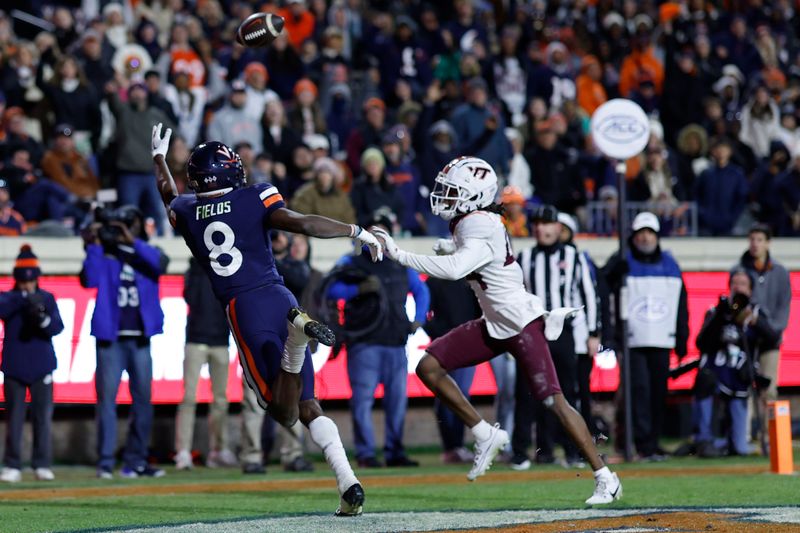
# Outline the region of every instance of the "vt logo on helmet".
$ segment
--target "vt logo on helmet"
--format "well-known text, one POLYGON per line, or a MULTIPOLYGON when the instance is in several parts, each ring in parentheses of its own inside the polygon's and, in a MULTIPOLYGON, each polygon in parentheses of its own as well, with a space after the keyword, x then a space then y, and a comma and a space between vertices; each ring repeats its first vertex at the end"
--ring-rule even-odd
POLYGON ((432 213, 446 220, 450 220, 458 215, 468 213, 489 206, 495 199, 497 193, 498 183, 497 175, 489 163, 482 159, 474 157, 462 156, 451 161, 440 171, 435 180, 435 187, 430 197, 431 209, 432 213))
POLYGON ((200 196, 222 192, 228 192, 245 185, 246 181, 243 164, 239 155, 225 144, 215 141, 210 141, 198 145, 192 152, 188 161, 188 187, 200 196))

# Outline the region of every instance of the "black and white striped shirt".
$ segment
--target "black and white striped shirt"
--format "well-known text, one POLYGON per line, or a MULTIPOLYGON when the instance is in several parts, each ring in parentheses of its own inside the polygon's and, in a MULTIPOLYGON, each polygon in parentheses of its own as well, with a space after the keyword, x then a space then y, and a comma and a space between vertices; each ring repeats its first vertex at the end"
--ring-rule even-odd
POLYGON ((592 278, 589 265, 585 257, 571 244, 557 244, 551 247, 542 247, 538 246, 521 251, 517 259, 523 270, 524 283, 527 290, 540 297, 546 310, 562 307, 585 307, 585 313, 578 316, 584 320, 590 336, 597 336, 600 328, 599 306, 596 285, 592 278))

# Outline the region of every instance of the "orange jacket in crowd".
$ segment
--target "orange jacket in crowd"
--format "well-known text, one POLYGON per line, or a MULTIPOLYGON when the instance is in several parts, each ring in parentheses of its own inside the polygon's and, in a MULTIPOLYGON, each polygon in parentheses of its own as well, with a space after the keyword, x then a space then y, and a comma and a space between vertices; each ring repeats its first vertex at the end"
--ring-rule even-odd
POLYGON ((292 13, 291 8, 289 7, 278 10, 278 14, 285 19, 284 31, 288 34, 288 40, 294 48, 299 50, 303 42, 312 37, 315 26, 315 18, 313 14, 307 10, 296 19, 292 13))
POLYGON ((587 55, 582 59, 581 74, 576 78, 577 98, 579 106, 590 116, 601 105, 607 101, 607 94, 601 82, 592 78, 587 72, 590 67, 595 66, 601 68, 599 62, 595 56, 587 55))
POLYGON ((660 61, 655 57, 652 47, 648 47, 646 51, 634 51, 624 58, 620 71, 619 91, 622 97, 629 97, 632 91, 638 88, 640 80, 644 78, 652 79, 654 83, 656 93, 661 95, 664 78, 664 68, 660 61))

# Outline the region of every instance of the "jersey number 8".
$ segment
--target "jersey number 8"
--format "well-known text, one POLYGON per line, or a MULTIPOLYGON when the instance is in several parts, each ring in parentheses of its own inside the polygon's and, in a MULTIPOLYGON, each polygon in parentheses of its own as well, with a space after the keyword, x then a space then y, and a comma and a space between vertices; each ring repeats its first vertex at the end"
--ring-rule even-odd
POLYGON ((243 257, 241 251, 234 246, 235 236, 230 226, 223 222, 215 221, 208 225, 205 230, 203 236, 205 245, 209 250, 209 256, 210 264, 215 273, 223 277, 227 277, 234 274, 238 271, 242 264, 243 257), (223 239, 220 244, 215 244, 213 238, 215 233, 222 233, 223 239), (226 255, 230 257, 230 261, 226 266, 219 263, 219 258, 226 255))

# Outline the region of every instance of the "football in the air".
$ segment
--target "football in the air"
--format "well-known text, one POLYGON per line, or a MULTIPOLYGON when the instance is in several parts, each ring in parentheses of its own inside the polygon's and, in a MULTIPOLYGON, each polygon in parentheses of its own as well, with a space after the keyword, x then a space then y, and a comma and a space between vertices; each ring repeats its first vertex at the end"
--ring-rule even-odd
POLYGON ((280 16, 273 14, 261 12, 253 14, 243 21, 238 28, 236 36, 237 42, 248 47, 264 47, 270 45, 280 34, 284 27, 284 19, 280 16))

